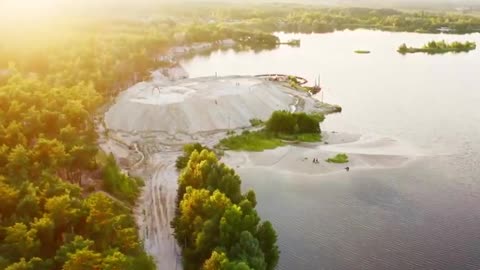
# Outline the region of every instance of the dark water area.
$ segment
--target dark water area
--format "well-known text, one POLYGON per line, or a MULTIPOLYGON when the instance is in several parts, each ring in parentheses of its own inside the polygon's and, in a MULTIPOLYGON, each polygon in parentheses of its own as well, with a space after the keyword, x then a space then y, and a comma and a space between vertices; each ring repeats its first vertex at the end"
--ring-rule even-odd
POLYGON ((326 102, 342 105, 343 113, 328 117, 321 129, 393 137, 417 147, 423 156, 403 167, 392 169, 360 170, 322 176, 278 173, 269 169, 238 170, 244 182, 244 188, 255 188, 261 217, 272 221, 278 231, 281 254, 279 269, 431 269, 439 270, 462 269, 480 270, 480 50, 460 54, 428 55, 423 54, 401 55, 395 51, 402 42, 412 46, 420 46, 431 40, 462 41, 476 41, 480 46, 480 34, 460 36, 385 32, 360 30, 310 35, 280 35, 282 40, 301 38, 302 45, 298 48, 283 46, 271 51, 249 52, 219 51, 207 56, 193 58, 182 63, 192 77, 239 74, 288 73, 308 78, 312 83, 319 74, 324 91, 323 98, 326 102), (373 51, 367 55, 358 55, 353 52, 360 49, 373 51))

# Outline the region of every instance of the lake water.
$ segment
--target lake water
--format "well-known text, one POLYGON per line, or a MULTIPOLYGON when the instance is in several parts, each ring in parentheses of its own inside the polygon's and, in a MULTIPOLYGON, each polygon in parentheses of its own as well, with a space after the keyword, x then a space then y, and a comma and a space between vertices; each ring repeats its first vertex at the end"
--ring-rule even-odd
POLYGON ((342 105, 343 114, 329 116, 321 129, 364 134, 384 135, 406 141, 428 153, 426 157, 401 168, 377 170, 365 170, 320 177, 288 176, 263 170, 239 170, 246 188, 255 188, 259 202, 258 209, 262 217, 273 222, 278 232, 281 255, 279 269, 471 269, 480 270, 480 49, 469 53, 436 55, 417 54, 401 55, 395 51, 401 43, 418 47, 431 40, 461 41, 470 40, 480 45, 480 34, 457 36, 356 30, 314 35, 292 34, 279 34, 282 40, 301 38, 301 47, 281 46, 276 50, 257 52, 217 51, 208 56, 199 56, 182 63, 191 77, 219 75, 277 73, 296 74, 313 82, 318 75, 324 90, 324 102, 342 105), (373 52, 366 55, 354 54, 359 49, 373 52))

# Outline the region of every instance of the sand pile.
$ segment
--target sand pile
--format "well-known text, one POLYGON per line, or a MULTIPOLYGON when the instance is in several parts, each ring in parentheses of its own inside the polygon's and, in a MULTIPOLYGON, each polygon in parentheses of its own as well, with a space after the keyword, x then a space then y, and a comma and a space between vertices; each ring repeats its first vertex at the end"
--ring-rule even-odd
POLYGON ((292 90, 279 84, 252 77, 244 77, 206 78, 187 79, 173 82, 162 80, 155 80, 151 82, 143 82, 136 85, 123 92, 116 100, 116 104, 111 107, 105 116, 107 128, 113 130, 130 132, 155 131, 165 132, 170 134, 183 133, 190 134, 203 131, 224 130, 250 126, 250 119, 254 118, 267 119, 274 110, 290 110, 290 105, 298 103, 297 98, 292 94, 292 90))

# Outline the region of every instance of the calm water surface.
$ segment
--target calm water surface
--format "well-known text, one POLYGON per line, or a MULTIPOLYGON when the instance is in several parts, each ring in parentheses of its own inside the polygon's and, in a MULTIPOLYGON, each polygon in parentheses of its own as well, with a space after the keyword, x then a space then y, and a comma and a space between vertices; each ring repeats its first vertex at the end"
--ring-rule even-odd
POLYGON ((467 269, 480 270, 480 50, 461 54, 429 55, 422 54, 400 55, 395 50, 402 43, 418 47, 431 40, 461 41, 466 40, 480 42, 480 34, 462 36, 400 33, 361 30, 311 35, 279 34, 282 40, 300 38, 302 43, 300 48, 282 46, 272 51, 252 52, 219 51, 209 55, 186 60, 183 64, 192 77, 239 74, 286 73, 305 77, 312 82, 319 74, 324 91, 324 101, 341 105, 344 110, 342 114, 329 116, 322 129, 357 133, 385 135, 409 142, 429 155, 403 168, 368 171, 357 171, 321 177, 287 176, 266 169, 252 170, 239 170, 246 188, 254 188, 257 193, 260 214, 273 222, 279 233, 279 241, 282 252, 279 269, 430 269, 434 270, 467 269), (353 52, 358 49, 371 50, 370 55, 358 55, 353 52))

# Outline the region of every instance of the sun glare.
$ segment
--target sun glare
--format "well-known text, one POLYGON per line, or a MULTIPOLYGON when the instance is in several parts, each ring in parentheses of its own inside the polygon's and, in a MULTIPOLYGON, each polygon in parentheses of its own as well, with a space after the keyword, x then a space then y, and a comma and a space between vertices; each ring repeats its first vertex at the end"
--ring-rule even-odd
POLYGON ((4 0, 0 2, 0 13, 3 18, 7 18, 19 20, 25 20, 34 19, 40 17, 47 17, 53 15, 57 11, 57 7, 59 2, 58 0, 4 0))

